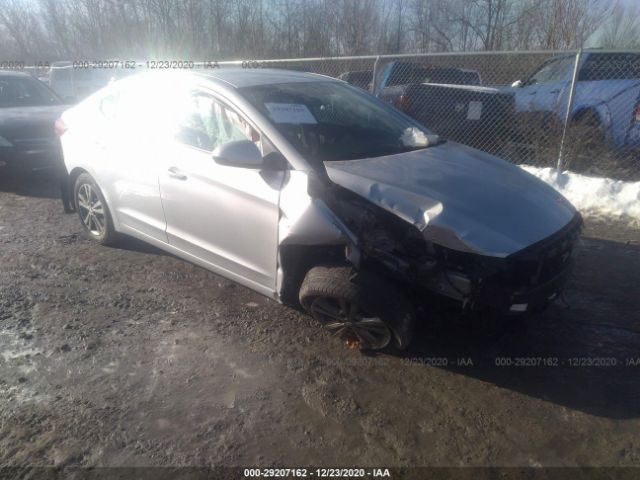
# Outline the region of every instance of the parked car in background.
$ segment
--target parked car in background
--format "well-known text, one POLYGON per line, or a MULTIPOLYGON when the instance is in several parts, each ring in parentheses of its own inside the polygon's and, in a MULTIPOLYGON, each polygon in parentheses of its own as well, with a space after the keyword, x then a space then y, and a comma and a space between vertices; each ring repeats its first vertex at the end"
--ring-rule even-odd
POLYGON ((391 61, 378 70, 376 74, 376 83, 374 95, 379 96, 385 88, 413 84, 432 83, 436 84, 459 85, 481 85, 482 83, 479 72, 472 70, 454 67, 432 65, 403 61, 391 61))
POLYGON ((476 71, 452 67, 428 66, 407 62, 392 62, 380 71, 375 89, 377 96, 418 121, 438 134, 450 139, 490 152, 499 152, 503 144, 509 137, 509 129, 513 111, 513 95, 496 88, 481 86, 481 75, 476 71))
POLYGON ((42 82, 47 85, 49 85, 49 77, 50 67, 48 63, 47 64, 43 64, 32 66, 25 66, 21 71, 28 74, 42 82))
POLYGON ((581 225, 580 215, 559 193, 521 168, 482 152, 440 138, 414 120, 359 89, 329 77, 281 70, 220 69, 197 72, 154 72, 116 82, 64 113, 58 123, 67 171, 80 220, 89 238, 104 245, 115 241, 118 232, 131 235, 238 282, 276 300, 301 305, 326 328, 337 335, 358 341, 362 349, 380 349, 392 344, 401 349, 409 345, 418 305, 448 298, 466 310, 519 314, 540 311, 560 293, 571 269, 571 253, 581 225))
MULTIPOLYGON (((620 152, 636 150, 640 147, 640 54, 631 52, 585 51, 580 61, 572 111, 570 115, 569 143, 574 146, 581 146, 589 157, 598 156, 595 152, 603 148, 620 152)), ((544 63, 526 78, 514 82, 512 90, 515 96, 516 133, 526 140, 536 141, 536 136, 543 137, 559 133, 566 117, 576 55, 559 55, 544 63)))
POLYGON ((373 72, 369 70, 365 70, 363 71, 355 71, 345 72, 339 75, 338 79, 345 81, 350 84, 365 90, 369 91, 372 83, 373 76, 373 72))
POLYGON ((0 166, 8 167, 17 170, 29 170, 55 167, 61 164, 59 141, 55 134, 54 125, 56 120, 66 108, 60 98, 50 89, 40 81, 25 73, 17 72, 0 71, 0 166))
POLYGON ((49 73, 49 86, 67 103, 75 103, 104 87, 111 82, 131 73, 131 72, 125 69, 111 68, 84 68, 67 61, 68 62, 54 62, 49 73))

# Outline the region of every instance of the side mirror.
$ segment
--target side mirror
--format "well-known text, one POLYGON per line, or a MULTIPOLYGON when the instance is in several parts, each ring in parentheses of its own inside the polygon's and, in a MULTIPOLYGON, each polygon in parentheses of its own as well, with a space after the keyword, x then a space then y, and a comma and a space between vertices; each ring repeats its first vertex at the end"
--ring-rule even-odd
POLYGON ((511 85, 511 87, 518 88, 523 86, 524 84, 524 83, 521 79, 514 81, 511 85))
POLYGON ((240 140, 226 143, 217 147, 212 154, 214 161, 219 164, 233 167, 259 169, 263 167, 264 161, 261 153, 254 143, 248 140, 240 140))

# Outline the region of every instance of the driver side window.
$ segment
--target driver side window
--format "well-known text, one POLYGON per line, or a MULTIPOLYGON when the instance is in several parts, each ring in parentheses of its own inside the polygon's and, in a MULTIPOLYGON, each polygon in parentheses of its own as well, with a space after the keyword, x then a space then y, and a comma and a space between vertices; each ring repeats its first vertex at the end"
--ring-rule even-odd
POLYGON ((182 143, 210 152, 221 145, 232 141, 243 140, 249 140, 255 143, 261 151, 260 136, 258 132, 233 110, 209 95, 196 92, 189 96, 187 107, 180 118, 177 133, 177 139, 182 143))
POLYGON ((547 63, 534 73, 529 78, 526 83, 526 86, 543 84, 549 82, 554 72, 555 68, 557 64, 557 60, 552 60, 547 63))
POLYGON ((575 56, 563 56, 565 57, 555 58, 544 65, 528 79, 526 85, 536 85, 557 82, 564 80, 572 70, 575 60, 575 56))

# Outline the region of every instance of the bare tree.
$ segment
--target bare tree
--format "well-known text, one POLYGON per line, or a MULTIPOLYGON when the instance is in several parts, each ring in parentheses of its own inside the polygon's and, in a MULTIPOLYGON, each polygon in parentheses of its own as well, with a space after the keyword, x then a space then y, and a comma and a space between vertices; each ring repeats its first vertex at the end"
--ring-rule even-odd
POLYGON ((541 48, 554 49, 578 48, 584 46, 586 41, 603 23, 611 15, 611 4, 606 0, 547 0, 541 3, 536 22, 540 27, 538 43, 541 48))
POLYGON ((611 16, 602 29, 601 35, 598 42, 601 47, 608 48, 640 48, 640 7, 636 5, 622 6, 624 5, 616 5, 611 16))
POLYGON ((0 57, 34 61, 62 59, 141 58, 213 59, 351 55, 382 53, 494 50, 560 49, 581 47, 596 31, 603 46, 636 47, 640 41, 640 7, 616 7, 607 0, 203 0, 14 0, 0 0, 0 57))

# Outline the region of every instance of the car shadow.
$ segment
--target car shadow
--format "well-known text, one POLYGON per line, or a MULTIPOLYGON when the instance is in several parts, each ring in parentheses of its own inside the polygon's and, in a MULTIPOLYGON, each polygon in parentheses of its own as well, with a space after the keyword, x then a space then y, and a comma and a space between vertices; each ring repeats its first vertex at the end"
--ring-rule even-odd
POLYGON ((150 244, 133 237, 126 235, 121 235, 113 246, 114 248, 136 252, 156 255, 161 256, 174 256, 169 253, 162 250, 150 244))
MULTIPOLYGON (((542 314, 528 317, 512 317, 504 329, 494 336, 480 335, 484 328, 475 329, 455 321, 457 317, 442 310, 429 312, 419 326, 412 344, 401 356, 409 364, 424 368, 423 375, 429 376, 428 367, 441 368, 532 397, 597 416, 615 419, 640 418, 640 380, 637 375, 640 370, 640 301, 636 286, 640 284, 640 246, 595 238, 585 238, 576 262, 575 273, 566 294, 566 305, 559 301, 542 314)), ((124 237, 115 248, 171 256, 163 251, 131 237, 124 237)))
MULTIPOLYGON (((39 198, 61 199, 60 178, 60 173, 54 169, 46 169, 27 172, 17 172, 4 169, 0 167, 0 191, 14 193, 18 195, 39 198)), ((114 247, 126 250, 157 255, 169 255, 157 248, 133 237, 122 235, 114 247)), ((60 208, 62 211, 62 204, 60 208)))
POLYGON ((602 239, 586 238, 581 252, 578 256, 574 278, 567 292, 568 306, 556 303, 541 315, 514 319, 497 338, 490 339, 471 334, 467 327, 451 326, 451 318, 433 317, 421 323, 414 342, 402 356, 409 362, 439 367, 533 397, 598 416, 619 419, 640 417, 640 297, 636 291, 640 281, 640 247, 602 239))

